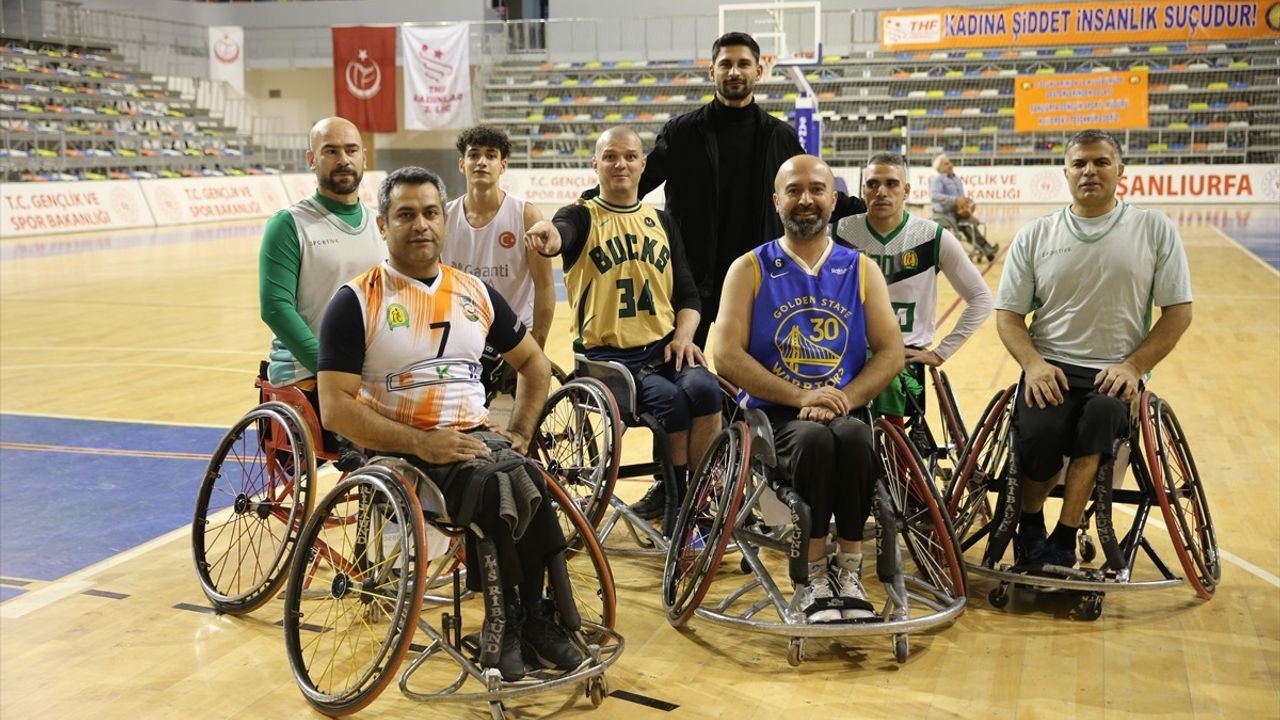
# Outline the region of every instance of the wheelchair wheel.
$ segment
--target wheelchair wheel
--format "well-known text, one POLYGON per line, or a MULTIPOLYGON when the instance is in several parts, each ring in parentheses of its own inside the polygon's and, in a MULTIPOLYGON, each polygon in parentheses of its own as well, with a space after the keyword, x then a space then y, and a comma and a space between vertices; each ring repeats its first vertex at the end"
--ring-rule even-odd
POLYGON ((953 460, 957 459, 959 452, 967 445, 968 434, 959 411, 949 379, 946 373, 935 367, 929 367, 933 382, 939 410, 946 434, 946 441, 951 447, 950 455, 953 460))
POLYGON ((416 494, 408 490, 398 474, 386 468, 372 466, 361 469, 341 481, 321 501, 304 529, 290 572, 285 597, 284 629, 287 653, 296 681, 307 700, 319 711, 331 716, 347 715, 368 706, 392 680, 411 643, 423 601, 423 581, 428 557, 422 510, 416 494))
POLYGON ((886 482, 896 510, 902 516, 901 529, 907 550, 914 562, 922 579, 953 597, 964 597, 967 588, 966 573, 959 542, 944 509, 944 505, 935 485, 925 476, 921 459, 899 427, 883 419, 878 419, 873 430, 886 472, 886 482))
POLYGON ((1175 549, 1188 581, 1199 596, 1206 600, 1211 599, 1222 576, 1216 537, 1203 484, 1181 426, 1171 407, 1149 391, 1144 391, 1140 411, 1143 443, 1154 489, 1175 549))
MULTIPOLYGON (((598 525, 608 508, 617 478, 621 454, 621 435, 622 425, 613 396, 603 383, 593 378, 577 378, 553 392, 545 405, 531 444, 531 454, 553 475, 592 528, 598 525)), ((577 527, 564 526, 571 547, 577 547, 577 527)))
POLYGON ((1004 470, 1008 459, 1010 430, 1015 399, 1016 386, 1010 386, 992 398, 959 458, 957 468, 944 494, 947 511, 957 535, 962 540, 968 536, 976 521, 987 522, 992 516, 992 508, 987 498, 987 492, 991 482, 1004 470))
POLYGON ((277 402, 267 402, 251 410, 228 431, 211 458, 197 496, 192 525, 192 548, 197 575, 206 596, 217 611, 236 615, 251 612, 273 598, 285 579, 288 564, 309 508, 316 469, 311 439, 303 418, 290 406, 277 402))
POLYGON ((742 501, 749 465, 750 441, 748 428, 744 422, 736 422, 717 435, 692 478, 673 531, 664 566, 662 600, 669 622, 678 628, 688 621, 707 593, 726 549, 742 501))
MULTIPOLYGON (((610 629, 616 626, 616 593, 610 565, 589 524, 578 508, 573 497, 568 494, 556 478, 546 475, 549 494, 562 527, 567 525, 573 528, 573 535, 581 540, 575 548, 566 553, 566 564, 574 592, 574 597, 580 616, 585 620, 610 629)), ((587 636, 587 642, 596 642, 600 639, 587 636)), ((570 536, 566 530, 566 539, 570 536)))

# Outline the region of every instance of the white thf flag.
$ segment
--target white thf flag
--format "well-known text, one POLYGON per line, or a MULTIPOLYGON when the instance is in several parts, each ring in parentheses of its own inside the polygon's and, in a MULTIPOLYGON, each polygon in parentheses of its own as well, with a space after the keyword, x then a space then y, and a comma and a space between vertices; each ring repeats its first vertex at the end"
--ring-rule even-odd
POLYGON ((401 34, 404 87, 405 129, 416 130, 455 129, 470 126, 473 122, 469 61, 469 27, 466 23, 436 27, 417 27, 403 24, 401 34))
POLYGON ((244 43, 243 28, 239 26, 210 26, 209 30, 210 78, 213 82, 226 81, 240 93, 244 94, 244 43))

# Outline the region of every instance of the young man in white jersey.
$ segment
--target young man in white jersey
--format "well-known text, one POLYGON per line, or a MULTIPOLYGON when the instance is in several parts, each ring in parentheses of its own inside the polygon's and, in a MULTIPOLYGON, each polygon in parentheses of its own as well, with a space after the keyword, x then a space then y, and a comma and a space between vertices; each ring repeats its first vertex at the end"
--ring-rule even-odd
POLYGON ((311 128, 306 159, 317 180, 316 193, 275 214, 267 223, 259 253, 259 289, 260 317, 274 333, 264 376, 272 385, 296 384, 316 406, 315 383, 319 346, 317 338, 325 307, 336 288, 386 257, 386 249, 369 210, 359 201, 358 192, 366 161, 358 129, 350 122, 337 116, 320 120, 311 128))
POLYGON ((784 226, 785 236, 739 257, 729 268, 716 320, 715 362, 720 372, 743 390, 742 406, 761 408, 769 418, 776 442, 779 469, 810 508, 807 578, 793 578, 797 586, 796 606, 812 622, 862 621, 876 616, 861 583, 863 529, 871 511, 875 480, 883 473, 868 424, 847 414, 868 404, 903 367, 903 348, 884 279, 863 253, 832 243, 828 225, 836 202, 835 179, 829 167, 815 156, 797 155, 781 165, 775 183, 774 204, 784 226), (836 520, 836 553, 828 559, 826 546, 833 514, 836 520))
MULTIPOLYGON (((542 595, 548 566, 566 547, 541 474, 519 456, 526 451, 547 391, 551 364, 502 297, 479 279, 440 262, 446 239, 443 183, 434 172, 411 166, 390 173, 380 188, 378 226, 387 242, 389 258, 336 291, 322 324, 319 381, 325 424, 370 451, 403 456, 433 479, 445 497, 452 522, 462 526, 478 525, 493 544, 501 580, 505 619, 498 667, 507 681, 521 678, 532 659, 565 671, 577 666, 583 656, 545 607, 542 595), (480 372, 480 358, 486 346, 494 348, 519 374, 515 405, 508 428, 489 431, 480 372), (504 495, 514 496, 514 521, 502 514, 504 495)), ((477 538, 467 533, 468 588, 483 591, 477 538)))
POLYGON ((1024 226, 1015 237, 1006 260, 996 298, 997 330, 1006 348, 1023 369, 1023 395, 1016 403, 1017 450, 1023 475, 1022 510, 1015 542, 1019 565, 1027 569, 1074 566, 1076 537, 1099 465, 1111 461, 1115 441, 1128 432, 1128 405, 1139 389, 1140 380, 1173 349, 1193 318, 1189 268, 1176 225, 1165 215, 1118 200, 1115 189, 1124 170, 1119 143, 1106 131, 1085 129, 1067 141, 1064 172, 1073 200, 1069 206, 1024 226), (1069 458, 1059 522, 1046 538, 1043 506, 1060 471, 1064 455, 1069 458), (1159 319, 1151 326, 1152 304, 1161 307, 1159 319), (1025 315, 1033 313, 1029 327, 1025 315))
MULTIPOLYGON (((458 165, 467 182, 466 193, 450 201, 446 209, 448 243, 442 261, 486 281, 505 298, 540 347, 545 347, 555 308, 555 291, 551 260, 524 246, 523 235, 544 217, 535 205, 506 192, 499 187, 500 178, 507 169, 511 146, 505 133, 496 128, 481 125, 462 131, 455 142, 460 156, 458 165)), ((490 353, 486 360, 486 387, 491 391, 506 391, 502 369, 494 353, 490 353)))
POLYGON ((877 399, 877 409, 888 415, 900 417, 915 409, 922 413, 925 407, 924 366, 942 366, 980 326, 992 312, 992 295, 983 278, 955 236, 936 222, 907 213, 905 207, 910 188, 905 158, 892 152, 872 155, 864 171, 863 195, 868 205, 867 213, 844 218, 837 224, 836 239, 864 252, 878 263, 889 284, 889 293, 906 349, 906 371, 915 381, 915 387, 887 393, 877 399), (934 346, 937 312, 937 275, 941 271, 966 304, 952 331, 934 346))

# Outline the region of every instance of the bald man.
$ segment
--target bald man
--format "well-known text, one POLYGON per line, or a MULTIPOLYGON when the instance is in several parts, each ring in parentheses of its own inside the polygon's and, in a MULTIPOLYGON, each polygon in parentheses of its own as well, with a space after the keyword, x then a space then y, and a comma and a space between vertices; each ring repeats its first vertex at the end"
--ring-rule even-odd
POLYGON ((861 584, 862 534, 871 510, 874 484, 881 471, 868 424, 847 414, 868 405, 903 368, 904 350, 885 280, 875 263, 860 251, 832 242, 828 226, 836 203, 835 180, 830 168, 818 158, 799 154, 783 164, 776 177, 773 201, 785 235, 735 259, 727 273, 715 325, 714 360, 718 372, 741 389, 739 404, 745 408, 759 408, 769 417, 773 430, 781 479, 790 483, 810 507, 807 583, 797 583, 793 606, 814 622, 864 621, 876 616, 861 584), (828 558, 826 548, 833 514, 836 528, 836 553, 828 558))
MULTIPOLYGON (((705 369, 705 358, 693 339, 700 317, 700 297, 688 268, 678 229, 667 213, 638 202, 639 181, 646 164, 643 143, 634 131, 624 126, 607 129, 597 141, 592 165, 599 179, 600 195, 580 205, 568 205, 557 212, 553 221, 559 239, 543 224, 535 225, 526 236, 531 248, 547 256, 562 254, 566 286, 573 315, 574 348, 591 359, 619 361, 635 374, 639 404, 657 418, 669 436, 676 481, 681 488, 689 467, 698 463, 719 428, 721 403, 718 381, 705 369)), ((645 520, 661 517, 666 506, 666 484, 659 479, 632 509, 645 520)))
POLYGON ((386 247, 377 229, 374 217, 358 200, 358 190, 365 167, 365 153, 357 127, 343 118, 331 117, 318 121, 310 131, 306 159, 317 180, 317 193, 277 213, 267 222, 259 255, 259 288, 260 316, 274 334, 265 376, 274 385, 296 384, 316 402, 314 392, 319 350, 318 334, 325 308, 336 289, 386 258, 386 247))

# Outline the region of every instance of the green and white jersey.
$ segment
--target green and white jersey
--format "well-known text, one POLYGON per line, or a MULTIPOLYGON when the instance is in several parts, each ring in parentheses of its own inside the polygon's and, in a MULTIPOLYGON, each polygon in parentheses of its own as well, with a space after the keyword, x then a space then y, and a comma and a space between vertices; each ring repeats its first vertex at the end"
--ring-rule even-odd
POLYGON ((904 213, 903 221, 887 235, 882 236, 868 223, 866 214, 843 218, 837 225, 837 237, 867 255, 878 264, 888 282, 891 304, 897 316, 905 345, 928 348, 932 343, 936 328, 937 304, 937 275, 940 270, 942 227, 935 222, 904 213))

